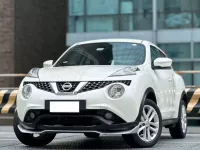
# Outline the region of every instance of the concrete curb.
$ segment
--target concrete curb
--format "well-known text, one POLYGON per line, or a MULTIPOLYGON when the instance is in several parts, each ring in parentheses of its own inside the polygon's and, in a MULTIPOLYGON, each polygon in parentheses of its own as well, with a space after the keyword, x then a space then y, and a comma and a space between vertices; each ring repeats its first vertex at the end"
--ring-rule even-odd
MULTIPOLYGON (((200 127, 188 126, 188 130, 187 133, 190 134, 200 134, 200 127)), ((165 128, 163 128, 162 133, 169 133, 169 129, 165 128)))
POLYGON ((0 117, 0 126, 8 126, 12 125, 13 121, 13 116, 4 115, 6 116, 2 115, 0 117))

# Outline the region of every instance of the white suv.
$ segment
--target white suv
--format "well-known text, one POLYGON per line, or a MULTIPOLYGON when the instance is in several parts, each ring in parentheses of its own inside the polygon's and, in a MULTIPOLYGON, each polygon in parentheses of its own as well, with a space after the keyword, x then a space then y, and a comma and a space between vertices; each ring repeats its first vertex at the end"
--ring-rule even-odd
POLYGON ((172 62, 161 49, 148 41, 128 39, 107 39, 103 40, 96 40, 77 43, 72 46, 56 61, 47 61, 43 64, 45 68, 33 68, 21 83, 17 97, 17 107, 14 118, 14 130, 17 137, 23 144, 31 146, 42 146, 48 144, 53 140, 57 133, 84 133, 86 137, 93 138, 98 138, 100 134, 109 134, 122 135, 125 141, 132 147, 150 147, 156 144, 160 137, 163 126, 169 129, 170 133, 173 138, 185 138, 187 130, 187 119, 186 108, 188 104, 184 81, 181 76, 177 75, 172 68, 172 62))

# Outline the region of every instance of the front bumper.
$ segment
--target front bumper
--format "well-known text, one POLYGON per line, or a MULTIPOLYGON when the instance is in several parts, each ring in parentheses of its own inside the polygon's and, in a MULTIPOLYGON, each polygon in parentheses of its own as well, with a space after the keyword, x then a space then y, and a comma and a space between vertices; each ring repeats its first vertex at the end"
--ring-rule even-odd
MULTIPOLYGON (((58 93, 54 93, 41 90, 35 87, 34 85, 30 84, 32 88, 32 93, 29 99, 25 99, 22 95, 23 82, 26 81, 30 81, 34 80, 34 82, 38 82, 40 80, 36 79, 25 78, 25 79, 21 84, 18 92, 17 99, 17 110, 19 117, 20 121, 24 121, 25 115, 29 110, 38 109, 42 110, 46 110, 45 105, 47 101, 86 101, 86 104, 85 109, 88 110, 96 109, 95 110, 103 109, 108 110, 114 113, 120 117, 127 122, 134 122, 138 116, 141 102, 143 94, 143 92, 138 92, 134 83, 129 86, 123 85, 126 89, 124 94, 121 98, 117 99, 111 99, 108 95, 108 91, 109 87, 113 85, 111 84, 103 88, 86 92, 74 94, 58 93)), ((55 83, 51 84, 54 90, 57 88, 55 83)))
MULTIPOLYGON (((110 120, 106 120, 103 116, 103 112, 108 112, 105 110, 97 111, 95 110, 87 112, 83 112, 77 115, 78 114, 53 114, 38 110, 36 111, 39 112, 43 112, 37 116, 36 116, 34 120, 30 120, 30 118, 26 117, 26 122, 19 121, 19 125, 18 126, 19 130, 23 133, 30 133, 30 134, 34 133, 38 134, 50 132, 53 133, 80 133, 93 132, 103 134, 103 133, 114 134, 132 134, 138 132, 139 122, 133 122, 127 123, 123 120, 114 114, 113 113, 113 118, 110 120)), ((28 112, 26 116, 30 116, 28 112)))

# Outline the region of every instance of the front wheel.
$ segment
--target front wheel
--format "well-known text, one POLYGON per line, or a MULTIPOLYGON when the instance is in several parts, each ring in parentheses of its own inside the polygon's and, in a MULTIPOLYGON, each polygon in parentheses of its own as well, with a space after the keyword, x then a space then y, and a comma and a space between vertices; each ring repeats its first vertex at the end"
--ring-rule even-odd
POLYGON ((142 113, 140 125, 138 130, 136 134, 124 135, 122 135, 122 136, 127 143, 132 147, 137 148, 145 148, 154 146, 158 141, 160 137, 162 130, 162 119, 160 111, 156 104, 151 100, 147 99, 143 107, 143 111, 142 113))
POLYGON ((19 125, 19 121, 18 117, 17 112, 15 112, 14 117, 13 123, 13 127, 15 134, 20 142, 24 144, 24 145, 36 147, 39 146, 44 146, 48 144, 55 138, 56 134, 42 134, 38 135, 32 134, 23 133, 19 130, 18 125, 19 125))
POLYGON ((181 139, 185 138, 185 137, 187 133, 187 116, 186 109, 186 105, 184 101, 181 101, 179 109, 179 114, 178 121, 175 125, 175 127, 171 128, 169 128, 170 133, 172 138, 177 139, 181 139))

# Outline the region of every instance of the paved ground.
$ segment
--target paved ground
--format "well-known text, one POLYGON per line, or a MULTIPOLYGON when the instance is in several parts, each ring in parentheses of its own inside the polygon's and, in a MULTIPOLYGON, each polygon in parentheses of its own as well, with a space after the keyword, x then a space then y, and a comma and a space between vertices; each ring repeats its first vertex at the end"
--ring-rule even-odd
MULTIPOLYGON (((56 136, 56 138, 52 143, 45 147, 41 148, 37 148, 37 150, 44 150, 51 149, 55 150, 70 149, 68 150, 75 149, 91 149, 89 150, 96 149, 131 149, 123 140, 120 136, 107 136, 103 135, 98 139, 89 139, 85 138, 82 134, 61 134, 56 136)), ((168 133, 167 133, 165 129, 164 131, 161 138, 157 144, 157 145, 150 149, 165 150, 199 150, 200 148, 200 134, 192 134, 196 132, 194 130, 199 131, 199 128, 189 128, 189 133, 186 139, 180 140, 172 140, 168 133)), ((34 150, 34 148, 27 147, 21 144, 16 138, 13 132, 12 127, 4 126, 0 126, 0 150, 34 150)), ((149 149, 144 149, 147 150, 149 149)))

